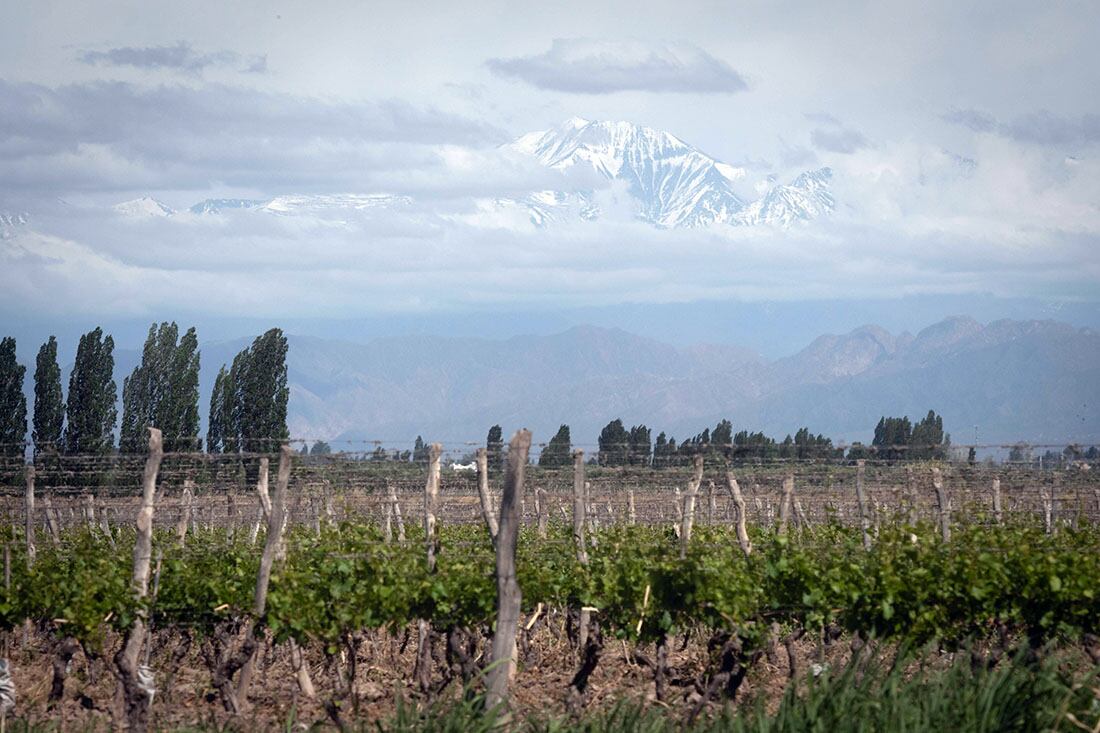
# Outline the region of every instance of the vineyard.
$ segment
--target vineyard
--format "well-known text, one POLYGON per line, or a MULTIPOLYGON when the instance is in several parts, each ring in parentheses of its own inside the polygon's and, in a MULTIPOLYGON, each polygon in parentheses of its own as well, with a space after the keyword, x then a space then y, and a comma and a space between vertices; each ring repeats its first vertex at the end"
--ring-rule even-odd
POLYGON ((579 451, 568 469, 528 466, 529 433, 516 433, 497 472, 479 450, 476 471, 446 469, 437 445, 424 465, 362 461, 339 455, 308 460, 285 448, 277 455, 164 454, 153 429, 147 456, 83 457, 67 466, 42 462, 2 498, 5 573, 0 615, 11 704, 3 703, 7 726, 52 724, 140 729, 286 727, 293 721, 352 729, 376 723, 396 729, 432 728, 433 714, 470 715, 461 726, 508 724, 560 730, 571 721, 602 720, 607 728, 658 724, 734 726, 733 713, 773 720, 822 696, 885 695, 882 686, 942 682, 941 697, 999 673, 1033 691, 1049 678, 1065 683, 1039 706, 1053 716, 1041 727, 1093 730, 1100 724, 1100 637, 1100 483, 1083 463, 1049 468, 942 461, 793 461, 736 465, 716 454, 668 469, 589 466, 579 451))

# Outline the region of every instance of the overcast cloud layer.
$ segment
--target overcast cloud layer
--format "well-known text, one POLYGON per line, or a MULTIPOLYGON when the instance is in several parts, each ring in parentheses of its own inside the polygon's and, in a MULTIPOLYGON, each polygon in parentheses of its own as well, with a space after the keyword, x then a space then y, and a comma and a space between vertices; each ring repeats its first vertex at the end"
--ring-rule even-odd
POLYGON ((0 216, 0 315, 8 320, 26 312, 156 318, 179 311, 240 316, 329 316, 536 304, 550 307, 726 298, 753 300, 880 297, 920 293, 979 293, 1075 300, 1100 300, 1100 6, 1086 1, 1042 8, 1031 4, 871 3, 830 10, 811 3, 582 4, 527 8, 503 1, 382 8, 335 2, 279 9, 258 1, 228 7, 203 1, 153 8, 127 2, 14 1, 0 30, 0 216), (501 144, 574 116, 649 124, 743 170, 746 198, 811 168, 831 167, 835 214, 790 229, 718 227, 662 231, 640 221, 623 185, 541 167, 501 144), (204 198, 270 199, 284 194, 397 195, 394 206, 284 217, 246 210, 203 217, 185 211, 204 198), (541 190, 594 189, 603 216, 535 228, 522 211, 494 205, 541 190), (111 206, 146 195, 184 212, 167 219, 118 216, 111 206), (27 224, 2 224, 25 212, 27 224))

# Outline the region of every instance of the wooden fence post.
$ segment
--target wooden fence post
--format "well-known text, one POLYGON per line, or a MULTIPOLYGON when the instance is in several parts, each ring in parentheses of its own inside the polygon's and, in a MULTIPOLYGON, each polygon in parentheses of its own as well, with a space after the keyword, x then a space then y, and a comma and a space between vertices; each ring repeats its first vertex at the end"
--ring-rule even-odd
MULTIPOLYGON (((586 537, 586 528, 587 514, 586 501, 584 451, 579 449, 573 452, 573 534, 577 560, 581 566, 587 566, 588 560, 586 537)), ((587 642, 590 619, 590 611, 582 608, 579 612, 579 625, 578 634, 582 650, 587 642)))
MULTIPOLYGON (((241 701, 246 701, 254 667, 257 642, 254 632, 255 622, 265 614, 268 590, 274 563, 278 557, 284 553, 283 536, 286 526, 286 498, 294 450, 285 442, 281 447, 274 494, 268 498, 267 530, 255 587, 252 612, 254 617, 246 624, 244 645, 241 651, 245 658, 240 668, 240 675, 235 691, 230 678, 226 680, 222 690, 223 698, 233 713, 239 712, 241 701)), ((262 496, 267 493, 267 459, 262 457, 260 478, 256 489, 262 496)), ((308 689, 312 692, 311 682, 308 689)), ((265 503, 261 497, 261 506, 265 503)))
MULTIPOLYGON (((383 502, 383 533, 384 541, 387 545, 393 542, 393 529, 392 525, 393 517, 393 501, 387 496, 383 502)), ((391 488, 387 481, 387 489, 391 488)))
POLYGON ((856 491, 860 518, 862 538, 863 545, 865 550, 869 550, 871 546, 870 527, 870 520, 864 486, 865 468, 866 461, 862 459, 857 460, 856 491))
POLYGON ((992 481, 993 509, 995 520, 997 524, 1002 524, 1002 508, 1001 485, 1000 477, 994 477, 992 481))
POLYGON ((479 499, 483 517, 485 521, 492 541, 495 547, 498 532, 498 522, 493 507, 488 481, 487 448, 479 448, 476 453, 476 459, 479 499))
POLYGON ((794 487, 794 476, 793 472, 789 472, 785 477, 783 481, 782 496, 779 515, 779 524, 777 533, 781 535, 786 534, 790 517, 794 487))
MULTIPOLYGON (((424 491, 424 526, 427 569, 429 574, 435 574, 436 558, 439 548, 436 532, 438 505, 439 496, 441 444, 433 442, 429 447, 429 469, 424 491)), ((422 694, 429 694, 431 687, 431 666, 432 662, 431 645, 432 628, 429 619, 418 619, 418 641, 416 667, 416 675, 422 694)))
MULTIPOLYGON (((193 501, 193 493, 191 487, 192 481, 186 478, 182 491, 180 513, 177 523, 176 530, 177 539, 181 546, 183 545, 188 527, 191 520, 193 501)), ((266 481, 266 465, 261 465, 261 471, 266 481)), ((262 461, 267 462, 266 457, 262 461)))
POLYGON ((26 470, 25 511, 25 521, 26 561, 28 569, 33 566, 36 558, 35 529, 35 469, 33 465, 27 465, 26 470))
POLYGON ((636 525, 636 517, 635 494, 633 487, 628 489, 628 521, 629 525, 636 525))
POLYGON ((682 531, 684 520, 683 499, 679 486, 673 487, 673 501, 676 517, 673 526, 674 533, 678 539, 682 537, 682 531))
POLYGON ((43 508, 46 518, 47 525, 53 541, 55 545, 60 542, 60 537, 59 516, 54 508, 53 509, 51 498, 48 492, 43 495, 43 508))
POLYGON ((90 529, 95 530, 95 504, 93 494, 87 493, 83 496, 85 508, 84 508, 86 524, 90 529))
POLYGON ((545 490, 541 487, 535 487, 535 498, 537 518, 537 534, 540 539, 546 539, 548 532, 548 510, 545 490))
POLYGON ((908 509, 908 521, 910 525, 916 525, 918 518, 918 500, 914 475, 912 466, 907 465, 905 468, 906 474, 906 486, 908 509))
POLYGON ((492 640, 491 657, 492 665, 487 674, 486 704, 490 709, 507 702, 509 684, 515 673, 516 665, 516 639, 521 603, 521 590, 516 579, 516 547, 520 523, 518 509, 523 493, 524 473, 531 441, 531 432, 521 429, 513 437, 509 446, 500 506, 500 517, 496 546, 497 609, 496 629, 492 640))
POLYGON ((573 452, 573 533, 578 562, 582 565, 587 565, 587 555, 585 537, 586 516, 585 477, 584 451, 579 449, 573 452))
POLYGON ((937 510, 940 522, 942 540, 947 543, 950 539, 950 510, 949 499, 945 489, 941 469, 935 466, 932 470, 932 479, 933 485, 937 498, 937 510))
POLYGON ((389 487, 389 496, 397 528, 397 536, 398 542, 403 543, 406 539, 405 526, 403 518, 400 500, 396 492, 396 488, 391 484, 389 487))
MULTIPOLYGON (((114 660, 122 686, 127 717, 130 731, 142 732, 147 730, 149 709, 155 692, 153 675, 146 665, 139 665, 139 656, 145 640, 147 612, 139 605, 134 622, 127 634, 123 646, 116 654, 114 660)), ((152 552, 152 526, 155 504, 157 477, 163 456, 162 435, 158 428, 148 428, 149 435, 148 446, 149 453, 144 468, 142 482, 142 499, 136 522, 137 533, 133 554, 132 591, 140 601, 147 596, 152 552)))
POLYGON ((727 485, 736 514, 736 531, 740 548, 746 557, 751 556, 752 546, 747 531, 746 504, 738 483, 731 467, 727 467, 727 485))
POLYGON ((696 454, 693 458, 693 474, 684 497, 682 524, 680 534, 680 559, 686 558, 689 543, 694 521, 697 494, 703 478, 704 463, 703 454, 696 454))

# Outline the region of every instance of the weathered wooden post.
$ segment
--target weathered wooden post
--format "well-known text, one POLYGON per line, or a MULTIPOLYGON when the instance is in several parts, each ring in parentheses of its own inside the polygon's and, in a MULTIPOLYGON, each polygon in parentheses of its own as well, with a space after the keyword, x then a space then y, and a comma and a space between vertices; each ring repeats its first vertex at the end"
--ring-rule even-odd
POLYGON ((384 541, 387 545, 393 542, 393 529, 392 525, 393 517, 393 502, 387 497, 383 502, 383 533, 384 541))
MULTIPOLYGON (((139 602, 135 618, 122 646, 116 654, 114 660, 122 687, 129 730, 140 732, 147 730, 149 709, 155 692, 153 675, 146 665, 139 665, 139 656, 147 634, 147 612, 139 602)), ((142 483, 142 499, 136 522, 137 532, 133 554, 132 591, 139 601, 147 597, 152 553, 152 526, 155 504, 157 477, 163 456, 162 435, 158 428, 148 428, 149 434, 148 447, 149 453, 144 467, 142 483)))
POLYGON ((476 453, 476 459, 479 499, 483 518, 486 523, 489 534, 495 546, 498 532, 498 521, 494 511, 488 480, 487 448, 479 448, 476 453))
POLYGON ((391 505, 393 510, 394 518, 397 528, 397 536, 398 542, 402 543, 406 541, 405 525, 402 512, 401 503, 397 494, 394 486, 390 485, 389 490, 389 494, 391 505))
POLYGON ((999 477, 994 477, 992 481, 993 509, 995 521, 998 525, 1002 523, 1002 507, 1001 482, 999 477))
POLYGON ((535 497, 537 517, 537 534, 539 538, 544 539, 548 536, 548 511, 546 491, 541 487, 536 487, 535 492, 535 497))
POLYGON ((907 465, 905 468, 906 474, 906 486, 908 509, 908 521, 910 525, 916 525, 918 518, 918 503, 915 478, 912 466, 907 465))
POLYGON ((48 492, 43 495, 43 508, 47 524, 53 543, 56 544, 60 542, 60 536, 59 517, 52 505, 51 497, 48 492))
MULTIPOLYGON (((434 574, 436 569, 436 558, 439 548, 436 532, 438 505, 439 496, 441 444, 433 442, 429 447, 429 469, 424 491, 424 527, 427 568, 429 574, 434 574)), ((426 695, 431 690, 431 641, 432 631, 429 619, 418 619, 418 640, 416 670, 416 675, 421 692, 426 695)))
POLYGON ((779 516, 778 534, 782 535, 786 534, 790 517, 794 487, 794 477, 793 472, 789 472, 785 477, 783 481, 782 494, 779 516))
POLYGON ((33 566, 36 558, 35 529, 35 469, 33 465, 27 465, 26 470, 25 509, 25 522, 26 560, 28 569, 33 566))
MULTIPOLYGON (((184 542, 187 530, 191 520, 194 496, 191 487, 193 482, 188 478, 184 483, 182 491, 180 512, 176 528, 177 539, 182 546, 184 542)), ((261 473, 266 484, 267 464, 266 466, 267 458, 262 458, 261 473)))
POLYGON ((86 523, 89 529, 94 530, 95 528, 95 501, 93 495, 89 493, 85 493, 83 497, 84 503, 84 510, 86 523))
POLYGON ((673 527, 674 532, 677 538, 681 538, 684 519, 683 504, 683 498, 679 487, 675 486, 673 489, 674 506, 676 517, 673 527))
POLYGON ((727 467, 727 484, 736 515, 736 531, 740 548, 747 558, 751 554, 752 548, 747 531, 746 504, 738 483, 731 467, 727 467))
POLYGON ((932 480, 937 499, 937 511, 940 522, 942 540, 947 543, 950 539, 950 508, 949 499, 945 489, 941 469, 935 466, 932 470, 932 480))
POLYGON ((870 520, 864 486, 865 466, 866 461, 862 459, 857 460, 856 490, 861 526, 862 538, 864 549, 869 550, 871 546, 870 525, 870 520))
POLYGON ((573 487, 573 532, 578 562, 582 565, 587 565, 587 556, 585 536, 586 518, 585 474, 584 451, 579 449, 573 452, 573 468, 574 472, 573 487))
POLYGON ((636 524, 636 517, 635 494, 633 487, 628 489, 628 523, 632 526, 636 524))
MULTIPOLYGON (((265 614, 267 595, 274 563, 279 556, 285 552, 283 537, 287 523, 286 497, 294 452, 289 444, 283 444, 281 448, 274 494, 269 496, 266 503, 262 497, 267 495, 266 458, 261 459, 261 477, 257 485, 257 491, 261 496, 261 504, 268 508, 265 541, 255 587, 252 612, 254 617, 246 624, 244 645, 241 652, 244 657, 237 686, 234 690, 231 679, 233 670, 227 670, 220 691, 229 711, 235 714, 239 711, 241 701, 247 700, 248 690, 254 669, 257 641, 254 633, 255 621, 265 614)), ((299 686, 307 696, 312 696, 312 683, 307 678, 307 685, 302 684, 301 673, 303 669, 308 677, 308 671, 303 665, 299 670, 299 686)))
POLYGON ((507 702, 509 684, 515 673, 516 665, 516 638, 521 605, 521 590, 516 579, 516 548, 520 524, 518 510, 523 492, 524 473, 531 441, 531 432, 521 429, 513 437, 510 443, 507 457, 496 545, 497 619, 491 654, 492 665, 487 674, 486 704, 490 709, 507 702))
MULTIPOLYGON (((580 449, 573 451, 573 534, 578 564, 582 566, 587 566, 588 558, 585 534, 587 514, 586 504, 584 451, 580 449)), ((583 650, 587 642, 588 628, 590 621, 590 612, 583 608, 579 612, 579 627, 578 631, 580 645, 583 650)))
POLYGON ((694 521, 697 494, 702 481, 704 466, 704 459, 702 454, 696 454, 693 458, 693 476, 689 482, 684 498, 682 517, 682 523, 680 531, 680 559, 686 558, 694 521))

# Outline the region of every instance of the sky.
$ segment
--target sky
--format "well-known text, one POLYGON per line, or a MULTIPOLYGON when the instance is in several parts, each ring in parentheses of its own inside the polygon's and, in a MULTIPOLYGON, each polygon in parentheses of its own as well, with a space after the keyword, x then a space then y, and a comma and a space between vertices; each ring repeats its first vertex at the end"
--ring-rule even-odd
MULTIPOLYGON (((1100 325, 1100 8, 1097 2, 587 2, 75 2, 7 0, 0 14, 0 216, 0 325, 134 323, 174 318, 184 322, 364 322, 367 336, 386 321, 450 328, 460 314, 509 314, 508 329, 522 333, 573 314, 629 324, 639 308, 668 310, 714 327, 698 329, 698 340, 732 340, 714 310, 743 305, 748 318, 778 303, 794 322, 822 309, 851 313, 850 328, 891 307, 943 298, 947 309, 1036 318, 1064 312, 1081 325, 1100 325), (516 155, 506 144, 524 133, 553 127, 572 117, 628 121, 668 132, 716 159, 744 168, 753 182, 789 180, 799 172, 829 166, 837 205, 833 214, 793 228, 729 227, 665 230, 639 220, 614 183, 598 191, 606 213, 595 221, 572 220, 541 228, 493 209, 492 201, 576 185, 568 176, 516 155), (128 218, 111 207, 146 195, 182 212, 203 199, 384 193, 394 206, 307 217, 264 216, 244 210, 217 217, 128 218)), ((749 346, 769 350, 767 334, 748 335, 749 346)))

